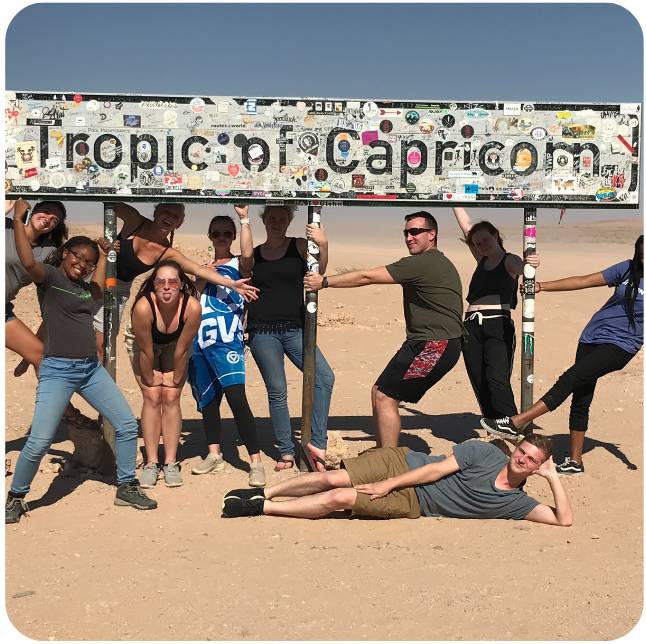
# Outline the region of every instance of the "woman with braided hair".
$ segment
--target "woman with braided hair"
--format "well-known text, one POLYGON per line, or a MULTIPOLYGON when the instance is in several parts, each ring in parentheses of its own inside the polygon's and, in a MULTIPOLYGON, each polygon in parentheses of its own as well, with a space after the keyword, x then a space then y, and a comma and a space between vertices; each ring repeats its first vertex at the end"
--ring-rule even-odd
POLYGON ((580 474, 584 472, 582 457, 585 433, 588 427, 589 410, 598 379, 606 374, 623 369, 643 346, 643 234, 635 242, 633 257, 593 274, 563 278, 558 280, 535 283, 535 292, 568 291, 601 286, 614 287, 614 292, 604 306, 595 313, 584 329, 580 337, 574 365, 562 374, 553 387, 525 412, 510 417, 481 419, 481 424, 491 434, 514 439, 522 438, 522 428, 536 418, 557 408, 572 393, 572 399, 569 419, 570 435, 570 455, 555 469, 562 474, 580 474))

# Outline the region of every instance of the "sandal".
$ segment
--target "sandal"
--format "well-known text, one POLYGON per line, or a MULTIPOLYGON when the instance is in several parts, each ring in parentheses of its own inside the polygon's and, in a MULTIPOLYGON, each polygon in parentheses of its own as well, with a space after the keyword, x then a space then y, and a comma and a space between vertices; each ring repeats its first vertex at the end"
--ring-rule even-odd
POLYGON ((273 470, 276 472, 284 471, 293 468, 295 464, 294 458, 283 454, 277 462, 273 470))

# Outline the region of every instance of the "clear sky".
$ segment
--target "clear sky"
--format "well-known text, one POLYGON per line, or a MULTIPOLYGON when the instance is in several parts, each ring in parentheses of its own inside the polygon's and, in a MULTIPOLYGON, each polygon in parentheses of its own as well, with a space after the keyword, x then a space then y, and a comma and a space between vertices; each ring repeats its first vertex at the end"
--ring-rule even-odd
MULTIPOLYGON (((60 91, 259 96, 483 100, 643 102, 643 34, 639 22, 625 7, 607 3, 256 3, 47 3, 29 5, 17 13, 7 13, 5 88, 13 90, 55 90, 60 91)), ((637 217, 636 211, 572 211, 568 218, 637 217)), ((480 210, 479 215, 499 219, 522 214, 522 210, 480 210)), ((376 217, 398 216, 405 208, 378 208, 376 217)), ((100 203, 81 208, 84 213, 101 213, 100 203)), ((359 218, 376 208, 361 208, 355 211, 359 218)), ((192 206, 196 213, 209 206, 192 206)), ((637 2, 624 4, 637 11, 637 2)), ((447 209, 438 208, 440 220, 447 209)))

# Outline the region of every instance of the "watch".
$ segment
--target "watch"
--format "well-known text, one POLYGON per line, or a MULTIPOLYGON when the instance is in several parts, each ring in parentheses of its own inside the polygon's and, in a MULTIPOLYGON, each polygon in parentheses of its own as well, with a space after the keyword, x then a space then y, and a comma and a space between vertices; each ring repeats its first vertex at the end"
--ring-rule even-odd
POLYGON ((329 285, 328 280, 328 279, 325 275, 322 280, 322 283, 321 288, 328 288, 329 285))

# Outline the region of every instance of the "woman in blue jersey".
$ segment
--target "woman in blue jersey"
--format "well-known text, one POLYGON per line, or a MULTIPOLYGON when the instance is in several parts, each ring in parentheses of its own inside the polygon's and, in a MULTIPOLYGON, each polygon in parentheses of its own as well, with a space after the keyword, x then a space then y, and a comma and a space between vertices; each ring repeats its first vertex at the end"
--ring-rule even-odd
POLYGON ((600 310, 596 312, 586 326, 580 336, 574 365, 562 374, 553 387, 525 412, 511 417, 481 419, 481 424, 489 433, 514 439, 522 436, 522 428, 534 419, 557 408, 572 393, 572 399, 569 419, 570 437, 570 455, 555 468, 562 474, 581 474, 584 470, 582 458, 585 433, 588 427, 589 411, 598 379, 606 374, 623 369, 643 346, 643 234, 635 242, 633 258, 619 263, 593 274, 563 278, 558 280, 535 283, 535 292, 552 291, 568 291, 601 286, 614 287, 613 294, 600 310))
MULTIPOLYGON (((198 333, 193 342, 193 353, 189 365, 189 379, 198 409, 202 414, 208 449, 208 455, 192 469, 193 474, 203 474, 223 470, 224 466, 221 450, 221 420, 219 408, 224 394, 234 416, 240 436, 246 447, 251 461, 248 485, 259 488, 265 485, 265 472, 260 457, 255 420, 248 403, 245 391, 245 369, 243 335, 244 300, 238 293, 230 289, 199 280, 197 285, 201 293, 202 318, 198 333)), ((240 220, 240 244, 241 254, 238 258, 231 253, 231 245, 236 236, 236 227, 232 218, 225 216, 215 216, 209 224, 208 235, 214 250, 214 257, 209 266, 222 276, 235 281, 249 276, 252 264, 253 244, 248 215, 248 206, 236 206, 235 210, 240 220)))

